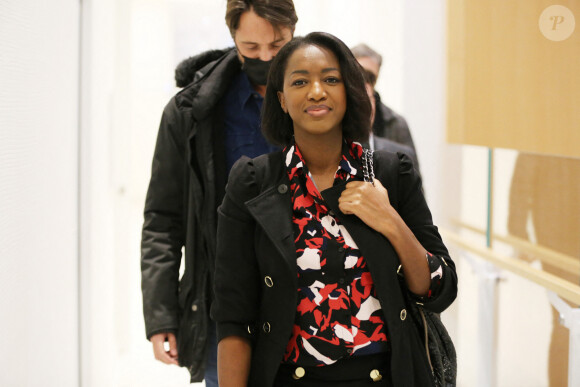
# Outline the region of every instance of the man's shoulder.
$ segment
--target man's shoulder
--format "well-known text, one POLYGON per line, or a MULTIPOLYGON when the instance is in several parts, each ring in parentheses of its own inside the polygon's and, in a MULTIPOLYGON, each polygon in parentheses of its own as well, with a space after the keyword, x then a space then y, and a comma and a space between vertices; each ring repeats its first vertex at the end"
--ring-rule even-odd
POLYGON ((375 96, 377 103, 375 120, 373 124, 373 132, 378 136, 389 139, 398 143, 411 147, 411 149, 415 150, 415 148, 409 127, 405 118, 383 103, 381 102, 379 94, 375 92, 375 96))
POLYGON ((234 50, 232 48, 225 49, 209 50, 194 56, 185 59, 179 63, 175 70, 175 78, 176 86, 182 88, 187 86, 194 81, 196 74, 207 66, 213 64, 218 61, 223 59, 234 50))
MULTIPOLYGON (((202 115, 204 115, 219 101, 226 91, 235 75, 239 72, 241 67, 236 52, 233 48, 222 51, 224 55, 217 55, 217 52, 201 54, 203 58, 193 57, 194 60, 187 71, 192 80, 175 96, 176 104, 180 110, 192 109, 202 115)), ((187 77, 184 75, 182 81, 185 82, 187 77)))
POLYGON ((404 122, 406 126, 406 121, 404 117, 382 102, 379 101, 377 104, 377 113, 380 114, 385 123, 392 121, 404 122))

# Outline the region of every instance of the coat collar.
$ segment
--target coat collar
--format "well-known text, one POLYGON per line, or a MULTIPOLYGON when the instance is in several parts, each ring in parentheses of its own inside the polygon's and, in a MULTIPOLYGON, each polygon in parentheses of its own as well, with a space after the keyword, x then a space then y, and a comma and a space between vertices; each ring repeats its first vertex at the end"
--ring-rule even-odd
POLYGON ((177 105, 180 110, 189 110, 194 118, 199 121, 206 117, 213 109, 216 103, 220 101, 234 76, 241 70, 241 65, 237 56, 237 51, 232 49, 216 60, 211 62, 197 72, 194 80, 175 96, 177 105))
POLYGON ((231 46, 230 48, 219 50, 210 50, 188 58, 179 63, 175 70, 175 76, 176 86, 182 88, 186 86, 195 80, 196 74, 206 66, 214 61, 219 59, 233 49, 231 46))

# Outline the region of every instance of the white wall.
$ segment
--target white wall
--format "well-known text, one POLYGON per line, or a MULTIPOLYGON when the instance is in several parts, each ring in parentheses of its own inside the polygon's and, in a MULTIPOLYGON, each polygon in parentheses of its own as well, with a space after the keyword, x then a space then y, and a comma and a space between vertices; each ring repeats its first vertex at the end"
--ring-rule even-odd
POLYGON ((79 3, 60 0, 48 2, 25 0, 9 0, 0 2, 0 285, 0 370, 0 386, 78 386, 78 246, 78 153, 79 3))
POLYGON ((436 224, 446 225, 449 219, 458 214, 461 197, 459 190, 461 184, 457 172, 461 166, 461 154, 460 147, 446 144, 446 127, 446 9, 444 0, 421 0, 419 1, 405 2, 403 30, 404 37, 403 74, 403 88, 404 108, 402 112, 408 121, 416 146, 423 178, 426 195, 436 224))

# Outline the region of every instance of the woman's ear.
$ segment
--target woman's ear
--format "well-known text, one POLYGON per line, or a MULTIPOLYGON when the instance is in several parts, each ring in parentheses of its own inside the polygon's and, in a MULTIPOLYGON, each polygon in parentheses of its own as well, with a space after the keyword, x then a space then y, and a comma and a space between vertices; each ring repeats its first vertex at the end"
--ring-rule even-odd
POLYGON ((283 93, 280 91, 278 91, 277 94, 282 110, 286 113, 288 113, 288 111, 286 107, 285 100, 283 93))

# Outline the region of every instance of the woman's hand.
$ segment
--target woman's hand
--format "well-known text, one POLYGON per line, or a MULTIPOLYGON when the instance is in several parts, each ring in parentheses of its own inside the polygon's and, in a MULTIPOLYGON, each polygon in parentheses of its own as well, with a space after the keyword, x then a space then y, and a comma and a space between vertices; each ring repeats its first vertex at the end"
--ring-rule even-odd
POLYGON ((368 182, 356 181, 348 182, 339 199, 339 208, 343 213, 355 215, 370 227, 386 236, 388 235, 388 229, 392 224, 392 217, 397 213, 390 203, 387 191, 378 179, 374 179, 374 186, 368 182))
POLYGON ((430 273, 426 256, 426 251, 406 224, 390 203, 387 191, 378 179, 374 179, 374 186, 368 182, 355 181, 347 183, 346 187, 339 199, 339 209, 346 214, 354 214, 370 227, 384 235, 390 242, 396 251, 404 270, 406 283, 410 291, 421 296, 426 295, 430 287, 430 273))

